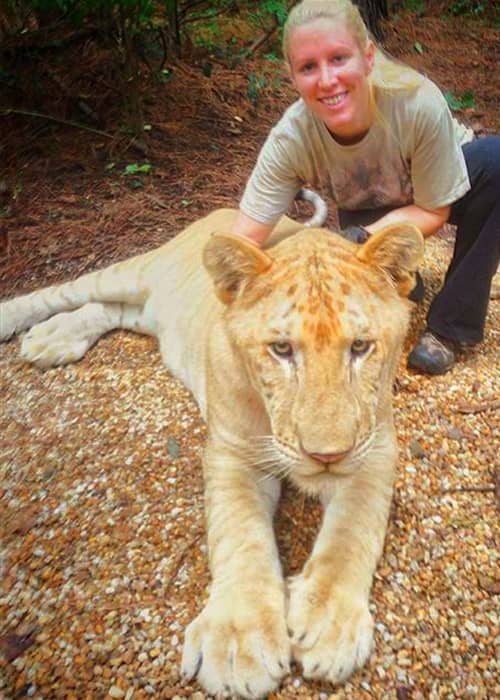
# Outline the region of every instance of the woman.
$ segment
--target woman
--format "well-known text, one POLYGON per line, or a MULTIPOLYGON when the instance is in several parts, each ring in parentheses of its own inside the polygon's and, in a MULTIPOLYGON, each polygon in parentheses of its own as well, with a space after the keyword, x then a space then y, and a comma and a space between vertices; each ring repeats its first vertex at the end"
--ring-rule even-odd
POLYGON ((500 136, 475 140, 472 132, 459 124, 452 116, 441 92, 433 83, 409 67, 390 60, 373 44, 357 8, 348 0, 303 0, 291 10, 284 29, 283 50, 293 83, 301 98, 288 109, 268 136, 242 198, 235 231, 261 246, 302 185, 327 186, 338 206, 340 223, 349 239, 359 242, 388 223, 410 220, 427 236, 434 234, 446 221, 458 225, 455 247, 444 285, 429 309, 426 330, 409 356, 409 367, 431 374, 442 374, 454 366, 456 349, 482 341, 491 281, 499 260, 500 220, 500 136))

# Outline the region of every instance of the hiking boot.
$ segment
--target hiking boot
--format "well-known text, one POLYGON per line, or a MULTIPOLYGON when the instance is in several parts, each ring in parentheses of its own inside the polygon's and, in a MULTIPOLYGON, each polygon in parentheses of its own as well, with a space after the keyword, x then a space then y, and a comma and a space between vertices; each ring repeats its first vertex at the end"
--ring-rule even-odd
POLYGON ((408 358, 408 367, 415 369, 428 374, 436 375, 443 374, 449 370, 455 363, 455 354, 452 348, 452 342, 433 334, 430 330, 426 330, 422 335, 419 341, 410 354, 408 358))

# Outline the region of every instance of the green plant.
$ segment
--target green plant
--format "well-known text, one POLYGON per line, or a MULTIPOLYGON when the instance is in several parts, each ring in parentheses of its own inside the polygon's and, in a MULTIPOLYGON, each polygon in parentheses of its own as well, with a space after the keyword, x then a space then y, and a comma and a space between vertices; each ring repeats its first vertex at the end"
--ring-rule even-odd
POLYGON ((264 58, 272 62, 281 64, 283 60, 281 56, 278 56, 274 51, 264 54, 264 58))
POLYGON ((281 34, 288 12, 288 3, 284 0, 263 0, 257 4, 255 8, 250 12, 249 16, 254 25, 259 28, 259 31, 263 31, 270 34, 278 29, 278 37, 281 41, 281 34))
POLYGON ((483 15, 485 11, 485 3, 480 0, 456 0, 449 9, 450 13, 456 16, 477 17, 483 15))
POLYGON ((285 22, 288 12, 287 3, 283 0, 264 0, 261 4, 261 11, 265 14, 273 15, 276 19, 279 25, 283 26, 285 22))
POLYGON ((403 8, 417 13, 423 13, 425 9, 425 4, 424 0, 403 0, 402 4, 403 8))
POLYGON ((220 36, 220 27, 216 18, 210 18, 205 22, 203 26, 194 37, 194 43, 197 47, 209 50, 211 50, 215 47, 220 36))
POLYGON ((258 100, 259 94, 263 88, 267 85, 267 79, 262 76, 258 76, 253 72, 248 74, 247 78, 248 78, 247 96, 250 101, 254 104, 256 104, 258 100))
POLYGON ((148 163, 138 164, 140 163, 133 163, 127 165, 124 170, 124 175, 128 176, 132 175, 141 174, 149 174, 152 172, 153 166, 148 163))
POLYGON ((459 111, 475 107, 475 99, 472 91, 468 90, 460 95, 455 95, 448 91, 443 94, 451 110, 455 111, 459 111))

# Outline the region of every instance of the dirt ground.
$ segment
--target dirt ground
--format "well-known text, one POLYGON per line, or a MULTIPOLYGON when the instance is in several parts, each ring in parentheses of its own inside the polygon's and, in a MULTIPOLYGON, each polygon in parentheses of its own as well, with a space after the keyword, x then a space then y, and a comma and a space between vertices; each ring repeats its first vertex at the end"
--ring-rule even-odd
MULTIPOLYGON (((0 347, 0 537, 0 698, 162 698, 204 696, 197 684, 181 685, 178 673, 184 627, 202 607, 209 581, 204 540, 200 457, 206 430, 188 393, 161 366, 154 341, 120 332, 103 339, 79 364, 42 373, 17 361, 18 340, 0 347)), ((47 50, 33 66, 27 59, 19 68, 18 82, 3 91, 2 105, 81 122, 81 102, 92 107, 91 131, 34 116, 0 114, 0 298, 6 298, 89 271, 159 245, 191 221, 218 206, 235 206, 264 137, 294 95, 280 66, 258 58, 231 69, 211 57, 212 73, 208 78, 199 62, 172 65, 162 84, 145 79, 147 129, 140 143, 125 150, 126 136, 116 136, 119 122, 115 93, 100 50, 90 39, 68 45, 64 62, 47 50), (267 78, 252 102, 248 88, 251 74, 267 78), (123 174, 127 165, 151 163, 151 173, 123 174)), ((395 393, 396 421, 401 444, 401 462, 385 553, 377 573, 372 598, 377 627, 375 653, 368 666, 341 688, 303 681, 298 667, 271 698, 359 699, 500 698, 495 640, 498 630, 498 491, 499 301, 491 301, 485 342, 442 378, 425 378, 409 372, 402 361, 395 393)), ((500 30, 470 19, 443 17, 437 1, 423 17, 403 11, 386 27, 386 48, 425 72, 454 96, 473 91, 475 106, 458 115, 482 133, 500 133, 500 30)), ((298 570, 309 552, 321 516, 316 504, 287 491, 277 525, 286 572, 298 570)), ((416 308, 406 346, 407 351, 424 323, 426 308, 439 285, 451 252, 452 240, 449 231, 429 241, 423 273, 427 291, 425 303, 416 308)))
MULTIPOLYGON (((132 139, 122 134, 116 95, 104 50, 86 37, 80 42, 69 43, 63 59, 50 49, 30 60, 29 54, 15 66, 17 79, 3 85, 0 105, 85 123, 99 134, 35 117, 1 114, 0 242, 0 294, 7 296, 102 266, 160 244, 194 219, 221 205, 236 206, 259 149, 271 126, 294 97, 282 65, 256 59, 230 70, 215 57, 172 66, 161 84, 145 77, 145 116, 148 129, 136 148, 123 149, 132 139), (152 164, 151 175, 124 176, 127 164, 152 164), (252 76, 267 80, 252 102, 252 76), (208 61, 213 72, 209 78, 203 73, 208 61), (90 111, 94 119, 83 118, 90 111)), ((402 11, 386 29, 386 49, 420 69, 457 97, 472 90, 476 105, 457 115, 479 131, 500 133, 500 82, 496 74, 500 60, 499 30, 465 18, 442 17, 439 10, 445 3, 435 2, 436 15, 422 16, 402 11)))

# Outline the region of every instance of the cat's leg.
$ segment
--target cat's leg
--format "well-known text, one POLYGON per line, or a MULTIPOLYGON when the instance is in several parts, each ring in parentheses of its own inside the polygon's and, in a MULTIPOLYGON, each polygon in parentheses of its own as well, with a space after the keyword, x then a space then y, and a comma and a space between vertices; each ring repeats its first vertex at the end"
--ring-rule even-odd
POLYGON ((117 303, 142 306, 149 296, 148 277, 150 268, 158 257, 158 251, 152 251, 143 255, 117 263, 105 269, 83 275, 74 280, 49 287, 0 303, 0 341, 6 340, 14 334, 26 330, 58 313, 72 311, 90 302, 117 303))
POLYGON ((207 527, 210 564, 213 580, 209 597, 204 609, 186 630, 182 665, 183 675, 196 678, 211 695, 226 694, 248 698, 262 697, 277 687, 281 679, 289 670, 290 646, 286 628, 284 584, 273 529, 272 518, 279 491, 279 483, 275 480, 259 481, 259 475, 236 456, 209 447, 205 457, 207 527))
POLYGON ((289 581, 289 595, 288 626, 290 631, 293 658, 302 663, 304 676, 308 678, 326 679, 334 683, 344 682, 357 668, 362 667, 371 653, 373 636, 373 621, 369 608, 369 594, 376 565, 382 551, 391 501, 396 455, 395 445, 387 444, 355 474, 342 476, 331 497, 325 505, 324 520, 311 555, 302 572, 289 581))
POLYGON ((88 303, 74 311, 61 313, 35 326, 23 337, 21 345, 21 357, 26 361, 34 364, 43 369, 54 366, 66 364, 79 360, 100 337, 109 331, 120 328, 129 329, 141 333, 154 335, 155 330, 144 314, 143 307, 116 303, 96 303, 88 303))

